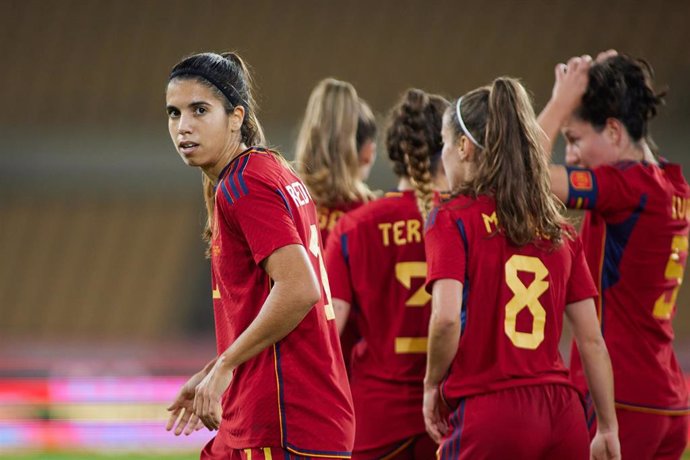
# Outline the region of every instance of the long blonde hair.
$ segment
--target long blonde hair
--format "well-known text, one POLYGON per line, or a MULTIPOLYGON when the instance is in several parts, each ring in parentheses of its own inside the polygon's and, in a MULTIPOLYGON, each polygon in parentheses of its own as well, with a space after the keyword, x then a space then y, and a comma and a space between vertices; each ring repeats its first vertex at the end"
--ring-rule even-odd
MULTIPOLYGON (((461 102, 461 116, 468 131, 483 147, 475 146, 475 173, 471 179, 453 190, 454 195, 463 194, 475 197, 483 194, 495 197, 497 217, 501 230, 512 243, 521 246, 544 237, 556 246, 562 242, 564 230, 562 226, 566 221, 562 214, 563 206, 552 194, 547 156, 543 150, 540 140, 543 134, 537 122, 529 96, 519 81, 508 77, 499 77, 490 86, 479 88, 464 95, 461 102)), ((456 104, 447 109, 456 140, 463 132, 456 111, 456 104)))
POLYGON ((359 176, 359 151, 364 142, 375 139, 376 127, 373 115, 367 104, 359 98, 354 87, 349 83, 329 78, 321 81, 311 93, 296 144, 296 169, 317 204, 323 206, 371 200, 373 194, 359 176))

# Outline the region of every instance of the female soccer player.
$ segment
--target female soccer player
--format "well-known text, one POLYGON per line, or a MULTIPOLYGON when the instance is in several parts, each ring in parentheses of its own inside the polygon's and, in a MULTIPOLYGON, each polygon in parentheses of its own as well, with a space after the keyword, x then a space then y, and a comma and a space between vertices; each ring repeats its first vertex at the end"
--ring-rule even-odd
POLYGON ((367 103, 359 98, 354 87, 349 83, 329 78, 321 81, 311 93, 298 137, 296 149, 296 169, 306 185, 318 208, 320 228, 324 244, 329 233, 343 214, 372 199, 373 195, 364 182, 367 178, 376 156, 376 146, 375 142, 377 130, 374 117, 367 103))
POLYGON ((599 431, 592 443, 593 458, 619 458, 610 361, 598 325, 593 300, 597 292, 587 268, 580 240, 562 218, 558 204, 551 193, 547 162, 540 143, 540 133, 529 98, 518 80, 498 77, 490 86, 479 88, 459 98, 445 114, 443 126, 443 163, 455 197, 430 213, 425 240, 428 267, 427 288, 432 294, 427 372, 425 377, 424 416, 430 436, 441 442, 440 459, 533 459, 538 458, 587 459, 589 443, 583 409, 558 350, 558 345, 564 313, 569 319, 579 346, 599 417, 599 431))
MULTIPOLYGON (((587 210, 582 228, 583 246, 589 266, 600 291, 596 300, 602 333, 610 351, 614 374, 616 410, 620 426, 621 451, 624 458, 678 459, 687 445, 689 404, 686 384, 672 347, 673 331, 671 322, 676 310, 676 300, 687 258, 690 209, 690 190, 679 166, 654 157, 647 142, 649 120, 654 117, 663 95, 653 91, 650 66, 644 61, 610 52, 601 54, 594 63, 587 55, 556 66, 556 81, 551 99, 540 116, 540 122, 549 138, 548 153, 560 129, 566 140, 566 166, 551 165, 552 186, 555 193, 568 207, 587 210)), ((586 392, 580 354, 574 348, 571 369, 577 386, 586 392)))
MULTIPOLYGON (((343 214, 360 206, 374 197, 365 183, 376 156, 376 139, 377 129, 374 117, 367 103, 359 97, 354 87, 346 82, 328 78, 321 81, 311 93, 298 137, 296 149, 296 168, 317 205, 322 242, 326 245, 328 235, 343 214)), ((348 370, 352 349, 361 336, 355 325, 354 311, 341 335, 342 352, 348 370)))
POLYGON ((338 344, 338 338, 323 260, 315 206, 302 183, 277 153, 259 147, 263 142, 263 134, 255 113, 248 71, 237 54, 202 53, 186 58, 173 67, 167 86, 166 99, 170 135, 185 164, 202 169, 209 216, 206 231, 212 267, 212 287, 217 339, 218 356, 185 384, 169 410, 173 411, 166 428, 172 429, 176 422, 175 434, 190 433, 200 422, 219 433, 203 450, 201 459, 327 458, 350 458, 354 434, 354 419, 350 392, 338 344))
POLYGON ((442 115, 448 103, 443 99, 412 88, 392 110, 386 136, 386 146, 396 174, 399 178, 398 191, 350 212, 341 218, 328 241, 326 253, 327 269, 330 279, 338 326, 342 330, 352 305, 357 311, 357 324, 363 339, 356 345, 351 364, 351 382, 356 418, 356 432, 353 459, 410 459, 425 460, 435 458, 436 444, 426 435, 421 411, 426 353, 426 336, 430 313, 429 296, 423 289, 426 268, 423 238, 423 220, 416 203, 417 198, 430 204, 434 189, 446 190, 447 186, 440 160, 442 115))

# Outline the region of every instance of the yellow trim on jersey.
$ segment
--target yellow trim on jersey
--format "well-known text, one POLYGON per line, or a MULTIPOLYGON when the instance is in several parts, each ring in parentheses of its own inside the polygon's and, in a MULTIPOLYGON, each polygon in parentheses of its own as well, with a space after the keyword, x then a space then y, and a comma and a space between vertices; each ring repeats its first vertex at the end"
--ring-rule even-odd
POLYGON ((597 282, 598 294, 599 301, 597 307, 597 312, 600 324, 603 322, 603 307, 604 295, 602 290, 603 282, 603 268, 605 256, 605 252, 606 248, 605 246, 607 233, 606 227, 604 227, 602 240, 601 245, 601 255, 599 267, 599 274, 597 282))
POLYGON ((252 453, 251 449, 244 449, 244 454, 245 452, 246 458, 248 460, 252 460, 252 453))
POLYGON ((401 192, 386 192, 384 196, 387 197, 403 197, 405 193, 401 192))
POLYGON ((690 414, 690 409, 658 409, 654 408, 642 407, 615 402, 615 407, 618 408, 632 411, 653 414, 660 415, 664 415, 677 416, 686 415, 690 414))
POLYGON ((415 438, 411 437, 399 447, 389 454, 381 458, 380 460, 389 460, 393 458, 405 449, 412 443, 415 438))
POLYGON ((350 459, 351 455, 324 454, 316 454, 307 452, 303 452, 290 447, 286 447, 286 451, 302 456, 317 458, 323 458, 350 459))
MULTIPOLYGON (((264 454, 265 460, 272 460, 272 455, 270 446, 265 448, 263 448, 263 452, 264 454)), ((252 459, 247 459, 250 460, 252 459)))
POLYGON ((280 434, 281 446, 283 442, 283 432, 284 434, 282 423, 281 401, 280 398, 280 381, 278 371, 277 353, 275 344, 273 344, 274 363, 275 371, 277 395, 278 421, 279 419, 280 434))
POLYGON ((395 337, 395 353, 399 354, 412 353, 426 353, 427 349, 428 337, 395 337))

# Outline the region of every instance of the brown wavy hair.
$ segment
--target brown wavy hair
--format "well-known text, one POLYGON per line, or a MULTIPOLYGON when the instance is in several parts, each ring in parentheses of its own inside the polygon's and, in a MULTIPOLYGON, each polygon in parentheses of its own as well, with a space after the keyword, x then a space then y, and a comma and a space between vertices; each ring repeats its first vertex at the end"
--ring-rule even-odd
POLYGON ((389 115, 386 133, 386 147, 395 173, 400 177, 407 177, 414 187, 419 209, 425 220, 432 208, 433 195, 432 180, 440 164, 440 155, 443 145, 441 133, 443 115, 450 103, 442 97, 437 95, 430 95, 419 89, 408 89, 397 104, 392 109, 389 115))
MULTIPOLYGON (((466 127, 472 136, 483 144, 484 148, 475 146, 475 173, 471 179, 453 190, 454 197, 460 194, 472 196, 489 195, 494 197, 500 229, 513 244, 521 246, 542 238, 549 240, 554 247, 560 245, 563 239, 565 219, 562 214, 563 206, 552 193, 547 157, 539 141, 543 133, 537 122, 530 98, 520 81, 509 77, 501 77, 494 80, 490 86, 478 88, 464 95, 461 102, 461 115, 466 127)), ((454 105, 447 112, 456 139, 463 134, 454 105)))
POLYGON ((373 114, 366 102, 359 98, 355 89, 350 83, 328 78, 321 81, 311 93, 296 144, 296 169, 316 203, 321 206, 329 207, 334 205, 361 201, 365 202, 373 198, 373 194, 359 176, 359 150, 366 141, 376 139, 376 126, 373 114))

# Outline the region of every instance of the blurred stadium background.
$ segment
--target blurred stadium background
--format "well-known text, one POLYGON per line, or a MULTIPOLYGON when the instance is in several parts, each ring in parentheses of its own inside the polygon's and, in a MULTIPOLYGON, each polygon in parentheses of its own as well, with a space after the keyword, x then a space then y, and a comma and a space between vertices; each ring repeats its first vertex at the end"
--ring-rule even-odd
MULTIPOLYGON (((575 54, 594 53, 611 47, 649 59, 656 69, 658 83, 670 87, 668 103, 651 128, 664 156, 685 165, 690 177, 690 104, 689 1, 673 1, 455 1, 372 1, 324 2, 316 0, 275 1, 89 0, 0 0, 0 49, 4 64, 0 73, 0 383, 0 455, 4 458, 93 458, 99 453, 126 453, 125 458, 144 458, 155 453, 177 454, 176 458, 194 458, 211 434, 203 431, 178 439, 163 430, 165 409, 181 383, 215 353, 208 266, 199 237, 204 216, 199 173, 183 166, 168 138, 164 108, 164 89, 169 69, 178 59, 192 52, 238 50, 254 68, 263 122, 271 144, 291 159, 298 126, 312 87, 323 77, 332 76, 352 82, 381 118, 403 90, 412 86, 454 97, 503 73, 520 77, 533 94, 538 111, 550 96, 554 64, 575 54)), ((682 287, 676 320, 677 349, 683 368, 690 374, 690 289, 682 287)), ((395 184, 380 141, 379 156, 370 183, 381 190, 395 184)))

